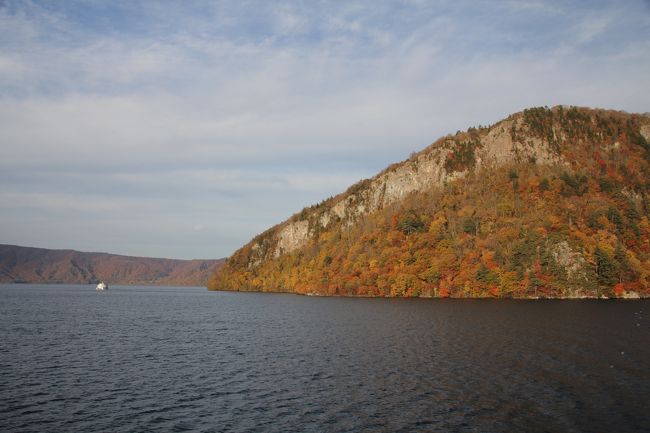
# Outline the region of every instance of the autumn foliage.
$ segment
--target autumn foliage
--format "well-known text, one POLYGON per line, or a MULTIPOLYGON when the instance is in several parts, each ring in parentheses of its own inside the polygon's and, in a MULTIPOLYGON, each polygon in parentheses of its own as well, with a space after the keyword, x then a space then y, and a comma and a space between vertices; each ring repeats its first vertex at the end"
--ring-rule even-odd
POLYGON ((505 165, 476 167, 475 151, 492 128, 471 128, 450 152, 444 164, 446 171, 466 173, 442 187, 434 186, 411 194, 399 202, 382 208, 349 224, 338 220, 315 232, 307 245, 295 251, 257 262, 251 261, 251 247, 273 242, 271 231, 263 234, 234 254, 209 283, 211 288, 229 290, 282 291, 328 295, 414 297, 617 297, 633 292, 647 297, 650 293, 650 145, 641 133, 641 126, 650 123, 646 117, 611 111, 556 107, 552 108, 532 108, 516 115, 523 118, 522 125, 509 131, 514 141, 524 145, 545 145, 557 155, 563 163, 543 164, 533 159, 515 160, 505 165))

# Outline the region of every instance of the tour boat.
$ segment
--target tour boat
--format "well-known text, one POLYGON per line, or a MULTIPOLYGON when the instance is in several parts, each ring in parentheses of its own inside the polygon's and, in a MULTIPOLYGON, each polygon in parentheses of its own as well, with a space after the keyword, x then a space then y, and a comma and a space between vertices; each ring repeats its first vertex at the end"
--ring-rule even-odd
POLYGON ((96 286, 96 290, 99 291, 103 291, 108 290, 108 285, 102 281, 96 286))

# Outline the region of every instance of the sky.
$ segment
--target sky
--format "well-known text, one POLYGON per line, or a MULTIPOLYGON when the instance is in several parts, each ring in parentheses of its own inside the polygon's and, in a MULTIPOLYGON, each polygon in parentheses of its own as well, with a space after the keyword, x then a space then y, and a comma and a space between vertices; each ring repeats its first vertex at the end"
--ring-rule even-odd
POLYGON ((63 2, 0 0, 0 243, 156 257, 185 258, 225 258, 257 234, 306 207, 343 191, 350 185, 423 148, 441 136, 478 125, 488 125, 527 107, 562 104, 650 112, 650 1, 482 1, 478 0, 326 1, 227 1, 67 0, 63 2))

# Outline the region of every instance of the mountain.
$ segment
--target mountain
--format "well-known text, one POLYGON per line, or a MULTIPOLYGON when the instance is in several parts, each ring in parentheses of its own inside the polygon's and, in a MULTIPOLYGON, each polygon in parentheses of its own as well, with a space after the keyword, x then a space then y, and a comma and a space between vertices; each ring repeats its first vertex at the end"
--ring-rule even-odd
POLYGON ((229 290, 280 291, 327 295, 378 296, 566 298, 583 297, 627 297, 650 296, 650 116, 607 110, 560 106, 530 108, 488 127, 475 127, 443 137, 405 161, 390 166, 376 176, 353 185, 346 192, 305 209, 259 235, 231 256, 209 281, 210 289, 229 290))
POLYGON ((80 284, 95 283, 101 280, 106 281, 110 284, 202 286, 206 285, 209 276, 223 263, 223 259, 217 260, 181 260, 154 258, 133 257, 101 253, 88 253, 71 250, 56 250, 8 245, 0 245, 0 283, 76 283, 80 284))

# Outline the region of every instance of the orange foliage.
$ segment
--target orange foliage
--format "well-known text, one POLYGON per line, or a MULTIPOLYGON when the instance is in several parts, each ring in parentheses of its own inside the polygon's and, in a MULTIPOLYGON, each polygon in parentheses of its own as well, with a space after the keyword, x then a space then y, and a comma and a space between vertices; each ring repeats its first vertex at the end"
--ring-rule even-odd
MULTIPOLYGON (((347 225, 340 220, 318 229, 318 234, 304 248, 276 257, 273 253, 273 238, 266 232, 256 238, 259 245, 269 246, 262 257, 249 245, 236 253, 213 279, 211 286, 218 289, 277 291, 363 296, 515 297, 621 296, 626 288, 650 295, 650 147, 634 134, 639 118, 617 112, 537 109, 526 118, 529 123, 514 131, 515 136, 535 135, 558 152, 567 164, 545 165, 526 160, 501 166, 469 170, 442 188, 434 186, 408 195, 398 203, 382 208, 347 225), (554 136, 564 137, 562 142, 551 141, 554 136)), ((471 162, 470 141, 456 150, 464 164, 471 162)), ((489 130, 473 130, 472 144, 489 130)), ((455 173, 462 168, 454 158, 451 165, 455 173)))

